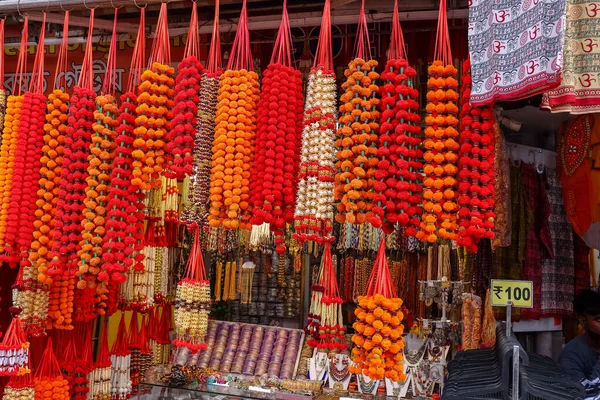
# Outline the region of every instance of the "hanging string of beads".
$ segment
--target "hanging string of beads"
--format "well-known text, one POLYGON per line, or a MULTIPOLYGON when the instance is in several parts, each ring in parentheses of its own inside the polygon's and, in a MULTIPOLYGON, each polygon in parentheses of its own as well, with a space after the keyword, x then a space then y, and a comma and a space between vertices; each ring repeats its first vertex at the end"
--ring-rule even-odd
POLYGON ((177 337, 172 343, 177 347, 186 347, 194 353, 207 348, 207 344, 203 341, 206 335, 210 310, 211 297, 210 292, 210 283, 207 279, 199 237, 199 228, 193 227, 194 242, 191 249, 186 268, 185 278, 178 283, 175 301, 174 318, 175 329, 177 337))
POLYGON ((322 349, 333 349, 344 350, 348 347, 345 341, 345 328, 343 323, 342 310, 343 301, 339 294, 337 282, 337 277, 333 265, 330 242, 326 242, 322 257, 317 283, 313 285, 313 292, 310 311, 308 317, 308 324, 305 330, 312 336, 306 342, 312 347, 322 349))
POLYGON ((109 400, 111 395, 111 362, 108 349, 108 325, 106 322, 102 330, 102 335, 100 339, 97 358, 91 370, 88 375, 88 380, 90 384, 89 396, 95 400, 109 400))
POLYGON ((331 32, 330 1, 326 0, 324 8, 318 45, 315 61, 308 78, 308 82, 304 114, 299 173, 298 178, 299 182, 295 214, 295 238, 302 242, 307 240, 321 242, 330 236, 333 228, 335 145, 336 101, 336 79, 333 67, 331 44, 331 32))
POLYGON ((212 166, 212 143, 216 126, 215 122, 219 87, 219 78, 222 72, 219 24, 219 0, 215 1, 215 12, 207 68, 202 74, 200 82, 199 102, 197 114, 197 126, 194 141, 194 158, 193 173, 190 179, 190 186, 187 207, 183 210, 181 218, 182 222, 189 224, 195 223, 201 227, 208 223, 208 215, 210 207, 210 177, 212 166))
POLYGON ((122 313, 118 328, 117 339, 113 344, 110 354, 111 366, 110 382, 111 394, 111 399, 124 400, 128 398, 132 389, 132 384, 130 375, 131 357, 131 352, 129 346, 129 334, 126 327, 124 314, 122 313))

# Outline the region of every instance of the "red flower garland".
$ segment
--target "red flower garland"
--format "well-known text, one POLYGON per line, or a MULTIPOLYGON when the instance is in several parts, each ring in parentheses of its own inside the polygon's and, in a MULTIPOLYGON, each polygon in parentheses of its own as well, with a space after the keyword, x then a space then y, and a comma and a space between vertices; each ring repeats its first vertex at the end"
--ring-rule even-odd
POLYGON ((52 251, 54 255, 49 273, 53 275, 61 275, 66 272, 75 274, 79 260, 77 253, 81 239, 81 222, 83 218, 87 173, 89 147, 91 143, 92 127, 94 122, 95 100, 95 94, 92 89, 76 86, 72 94, 64 149, 63 168, 61 172, 61 178, 59 196, 56 213, 55 236, 52 251))
MULTIPOLYGON (((84 290, 87 286, 92 289, 96 289, 96 278, 100 270, 100 265, 102 261, 102 245, 105 234, 105 224, 107 200, 110 189, 110 170, 112 162, 114 144, 115 130, 117 124, 116 117, 118 110, 114 97, 108 96, 99 96, 95 99, 99 110, 94 112, 95 121, 93 125, 94 133, 90 147, 89 165, 87 169, 89 175, 86 179, 85 217, 82 223, 83 233, 78 254, 80 258, 78 275, 80 278, 77 284, 78 289, 84 290)), ((79 294, 76 299, 83 295, 79 294)))
POLYGON ((271 63, 264 72, 262 92, 258 104, 258 116, 255 148, 256 152, 251 180, 251 201, 254 215, 250 222, 254 225, 269 223, 271 231, 275 234, 276 249, 278 253, 283 254, 285 250, 283 237, 286 223, 292 223, 294 211, 301 136, 303 103, 301 73, 293 67, 277 63, 271 63))
POLYGON ((479 240, 484 237, 491 239, 495 236, 493 231, 495 215, 493 210, 494 204, 494 185, 495 145, 493 128, 494 120, 493 105, 478 107, 471 106, 469 101, 471 90, 470 60, 466 60, 463 67, 463 90, 461 102, 461 124, 459 162, 459 220, 459 237, 456 244, 466 247, 468 251, 476 252, 479 240))
POLYGON ((409 236, 416 236, 415 227, 419 226, 421 211, 421 186, 418 173, 422 166, 420 161, 422 154, 420 132, 420 118, 418 114, 418 91, 412 87, 412 80, 416 75, 416 71, 403 59, 389 59, 381 76, 384 83, 380 86, 381 102, 380 100, 381 120, 378 155, 380 159, 376 176, 377 182, 374 187, 377 193, 375 199, 377 206, 373 208, 375 215, 369 222, 376 228, 382 226, 385 232, 391 233, 396 223, 406 227, 405 234, 409 236))
POLYGON ((108 283, 121 284, 125 282, 127 269, 135 264, 136 269, 143 268, 143 254, 139 253, 143 248, 143 243, 138 235, 140 226, 143 222, 144 218, 143 212, 145 195, 132 182, 132 153, 134 137, 135 110, 136 108, 132 101, 136 97, 131 91, 121 97, 122 102, 119 112, 116 142, 115 156, 111 173, 111 189, 108 201, 108 219, 106 223, 106 235, 103 247, 103 258, 102 271, 98 275, 98 280, 104 283, 102 290, 103 295, 108 293, 108 283))
POLYGON ((173 117, 170 134, 166 146, 166 167, 163 174, 168 178, 182 180, 186 176, 191 176, 194 162, 193 155, 194 140, 196 133, 196 126, 201 78, 204 68, 195 56, 189 56, 181 61, 176 79, 175 90, 175 105, 173 111, 173 117))

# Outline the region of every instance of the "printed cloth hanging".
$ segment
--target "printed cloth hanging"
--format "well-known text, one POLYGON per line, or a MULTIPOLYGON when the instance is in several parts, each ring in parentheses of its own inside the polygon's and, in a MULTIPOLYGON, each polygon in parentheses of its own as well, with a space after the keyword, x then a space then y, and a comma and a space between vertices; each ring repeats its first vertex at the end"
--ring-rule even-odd
POLYGON ((469 9, 469 26, 468 37, 473 79, 471 102, 473 106, 480 106, 496 100, 516 100, 535 95, 556 87, 560 84, 566 7, 566 0, 531 1, 527 0, 500 0, 494 1, 472 0, 469 9))
POLYGON ((554 112, 568 112, 572 114, 583 114, 600 112, 600 53, 598 41, 600 37, 600 9, 597 2, 581 0, 568 0, 567 4, 565 36, 564 43, 564 61, 561 86, 544 94, 541 107, 554 112))
POLYGON ((548 188, 547 192, 550 209, 549 225, 554 253, 554 257, 543 260, 541 271, 541 277, 542 285, 540 309, 542 317, 549 316, 559 316, 572 314, 573 310, 574 284, 574 264, 573 231, 567 217, 562 195, 562 188, 556 169, 545 168, 548 188))
POLYGON ((578 235, 583 236, 591 224, 590 183, 591 162, 586 155, 589 151, 593 117, 586 115, 564 123, 559 128, 557 134, 557 167, 562 185, 564 201, 568 215, 574 230, 578 235))
POLYGON ((525 245, 525 258, 523 264, 523 275, 525 280, 529 280, 533 282, 533 307, 530 309, 524 309, 521 314, 524 319, 540 319, 540 309, 542 272, 540 266, 543 260, 554 257, 554 253, 550 234, 549 219, 551 212, 546 189, 546 178, 545 174, 539 174, 534 165, 521 163, 521 177, 529 205, 533 215, 533 226, 528 233, 525 245))

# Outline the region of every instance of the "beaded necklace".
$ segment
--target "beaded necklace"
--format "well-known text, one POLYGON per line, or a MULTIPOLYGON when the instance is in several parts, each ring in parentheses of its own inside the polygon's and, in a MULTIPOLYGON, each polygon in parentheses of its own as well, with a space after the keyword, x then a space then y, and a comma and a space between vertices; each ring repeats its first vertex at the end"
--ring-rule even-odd
POLYGON ((376 380, 371 380, 367 382, 362 374, 358 374, 358 378, 362 394, 373 394, 374 391, 378 381, 376 380))
POLYGON ((215 288, 215 301, 217 302, 221 300, 222 284, 221 284, 223 269, 223 264, 221 261, 217 261, 216 266, 215 288))
POLYGON ((330 367, 329 369, 331 378, 336 382, 344 382, 350 375, 349 367, 347 358, 343 359, 344 367, 339 369, 337 365, 337 358, 333 356, 330 362, 330 367))

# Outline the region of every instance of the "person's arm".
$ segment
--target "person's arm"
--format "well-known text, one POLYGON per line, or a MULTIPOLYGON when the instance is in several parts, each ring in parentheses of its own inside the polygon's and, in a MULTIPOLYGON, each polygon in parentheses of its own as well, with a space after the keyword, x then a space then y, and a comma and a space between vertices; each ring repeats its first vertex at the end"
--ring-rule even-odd
POLYGON ((599 399, 600 393, 600 360, 597 361, 591 371, 586 371, 584 362, 581 356, 575 351, 570 351, 568 352, 563 352, 559 360, 561 366, 570 377, 574 380, 581 383, 586 392, 585 397, 586 400, 594 400, 599 399))
POLYGON ((581 357, 576 351, 563 351, 559 359, 559 363, 566 373, 574 380, 580 382, 587 378, 583 359, 581 357))

